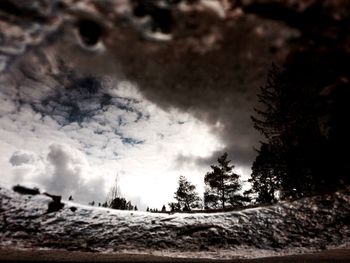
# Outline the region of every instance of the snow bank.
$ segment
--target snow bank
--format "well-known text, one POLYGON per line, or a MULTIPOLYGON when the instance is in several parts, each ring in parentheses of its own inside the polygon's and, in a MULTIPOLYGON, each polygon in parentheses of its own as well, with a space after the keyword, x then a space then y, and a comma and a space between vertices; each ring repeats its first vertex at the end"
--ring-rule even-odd
POLYGON ((50 248, 86 251, 128 253, 148 253, 157 255, 188 257, 222 258, 245 257, 257 257, 299 253, 343 246, 348 246, 350 239, 350 196, 349 191, 338 192, 331 195, 318 196, 261 208, 247 209, 243 211, 211 214, 158 214, 134 211, 122 211, 81 205, 71 202, 66 202, 62 210, 52 213, 46 213, 48 204, 52 199, 42 195, 31 196, 18 194, 8 189, 0 188, 0 246, 15 246, 25 248, 50 248))

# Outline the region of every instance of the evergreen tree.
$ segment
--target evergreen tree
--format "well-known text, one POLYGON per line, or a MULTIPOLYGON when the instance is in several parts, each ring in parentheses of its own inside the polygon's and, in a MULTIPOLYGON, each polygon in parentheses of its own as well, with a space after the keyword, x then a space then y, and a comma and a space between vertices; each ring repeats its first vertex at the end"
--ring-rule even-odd
POLYGON ((173 212, 177 212, 181 210, 181 208, 179 204, 180 203, 172 202, 168 204, 170 208, 170 211, 173 212))
POLYGON ((234 165, 230 165, 231 160, 227 160, 228 154, 224 153, 221 157, 218 158, 218 165, 211 165, 212 171, 207 173, 205 176, 206 192, 205 190, 204 198, 205 206, 208 208, 212 207, 216 207, 220 204, 222 208, 225 208, 225 205, 228 201, 232 205, 237 202, 241 199, 241 195, 237 194, 241 187, 239 180, 239 175, 233 172, 234 165))
POLYGON ((179 185, 174 197, 178 202, 180 208, 187 210, 185 211, 190 211, 191 209, 196 207, 196 204, 200 199, 197 192, 195 190, 195 186, 188 181, 184 176, 180 176, 179 181, 179 185))
POLYGON ((162 212, 166 212, 166 208, 164 204, 161 211, 162 212))
POLYGON ((267 143, 262 143, 259 154, 253 164, 251 181, 252 185, 252 190, 258 194, 258 202, 266 202, 270 203, 275 201, 275 197, 276 185, 281 191, 284 197, 298 197, 304 192, 307 185, 311 185, 310 171, 306 171, 306 166, 302 166, 302 155, 300 145, 301 127, 297 127, 303 124, 303 130, 308 122, 305 117, 305 122, 300 122, 303 118, 303 114, 307 115, 308 110, 303 111, 304 106, 307 99, 304 93, 299 86, 295 86, 292 78, 297 76, 288 74, 287 70, 280 70, 274 64, 268 74, 267 83, 262 87, 258 96, 261 109, 254 109, 258 116, 252 116, 252 120, 256 129, 267 139, 267 143))
MULTIPOLYGON (((262 87, 258 96, 261 109, 256 109, 256 116, 252 117, 254 127, 264 135, 266 141, 262 143, 259 153, 252 168, 252 190, 258 194, 259 202, 274 202, 275 192, 279 189, 281 198, 296 198, 317 192, 328 191, 342 185, 344 181, 344 175, 349 169, 344 164, 348 163, 339 154, 340 145, 335 146, 332 134, 335 122, 331 122, 341 116, 346 116, 343 112, 341 114, 331 111, 336 108, 335 92, 328 91, 329 87, 338 91, 342 89, 344 85, 340 84, 337 68, 342 58, 332 54, 315 57, 312 51, 308 51, 302 54, 294 55, 282 71, 274 65, 270 71, 266 85, 262 87)), ((338 131, 337 138, 341 137, 342 144, 349 142, 348 136, 341 136, 342 133, 338 131)))
POLYGON ((219 201, 219 195, 213 193, 213 191, 210 187, 206 186, 204 194, 204 208, 208 210, 209 209, 214 208, 218 208, 220 206, 219 201))
POLYGON ((256 201, 258 203, 275 203, 277 200, 277 194, 280 189, 281 175, 278 174, 278 170, 274 168, 278 165, 277 155, 271 150, 272 145, 262 144, 259 153, 254 162, 252 167, 252 171, 251 178, 248 180, 251 184, 251 191, 248 191, 248 193, 253 193, 257 194, 256 201))
POLYGON ((134 208, 131 202, 129 201, 127 201, 126 204, 126 209, 124 210, 134 210, 134 208))
POLYGON ((125 198, 121 197, 117 197, 113 199, 109 205, 109 207, 113 209, 124 210, 128 210, 127 202, 125 198))

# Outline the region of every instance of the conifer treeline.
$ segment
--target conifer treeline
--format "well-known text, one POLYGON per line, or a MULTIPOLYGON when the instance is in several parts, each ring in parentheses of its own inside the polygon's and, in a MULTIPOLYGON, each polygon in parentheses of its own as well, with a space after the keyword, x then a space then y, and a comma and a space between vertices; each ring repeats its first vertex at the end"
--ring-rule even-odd
POLYGON ((169 203, 170 211, 190 211, 193 209, 202 209, 204 204, 204 209, 207 210, 216 209, 235 208, 240 207, 251 201, 249 197, 243 195, 239 192, 242 188, 242 183, 239 175, 233 172, 234 166, 230 164, 231 160, 228 160, 228 154, 225 153, 217 159, 217 165, 211 165, 211 171, 206 174, 204 180, 206 186, 203 199, 199 197, 194 185, 189 182, 184 176, 180 176, 178 186, 174 196, 177 202, 169 203))
POLYGON ((273 203, 280 199, 294 199, 304 196, 333 191, 349 184, 350 164, 346 152, 350 146, 350 130, 346 120, 349 115, 350 82, 348 77, 350 73, 343 70, 349 68, 350 64, 347 58, 333 52, 322 54, 310 50, 296 55, 281 69, 274 66, 270 71, 266 85, 261 88, 259 98, 261 108, 256 110, 256 116, 251 117, 255 127, 265 137, 252 168, 251 182, 252 188, 251 193, 257 194, 257 201, 261 203, 273 203))

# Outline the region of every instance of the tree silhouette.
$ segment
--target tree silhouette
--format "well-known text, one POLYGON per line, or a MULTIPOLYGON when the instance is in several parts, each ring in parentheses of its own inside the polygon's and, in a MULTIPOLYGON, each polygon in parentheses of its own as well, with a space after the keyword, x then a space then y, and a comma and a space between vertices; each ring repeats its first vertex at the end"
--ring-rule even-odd
POLYGON ((275 169, 279 162, 276 158, 278 158, 273 149, 270 149, 274 146, 266 144, 262 144, 259 153, 254 162, 252 167, 252 171, 251 178, 248 180, 251 184, 251 191, 247 191, 247 193, 257 193, 256 202, 259 203, 275 203, 277 200, 277 194, 280 189, 281 175, 278 174, 277 169, 275 169))
POLYGON ((260 104, 260 109, 256 109, 256 115, 252 117, 254 126, 267 140, 261 144, 260 150, 252 168, 252 186, 260 202, 274 202, 274 193, 279 189, 281 198, 297 198, 305 195, 327 191, 338 188, 350 181, 345 175, 349 173, 349 163, 340 150, 349 148, 349 142, 348 129, 344 123, 348 103, 343 103, 349 99, 349 80, 341 74, 350 62, 338 53, 331 51, 321 53, 318 49, 314 50, 310 49, 291 56, 282 70, 272 65, 266 84, 262 87, 258 96, 260 104), (342 99, 337 94, 343 94, 342 99))
POLYGON ((208 209, 217 208, 219 207, 219 196, 216 194, 212 194, 213 191, 208 187, 205 188, 204 197, 204 209, 208 209))
POLYGON ((229 154, 225 153, 217 159, 219 165, 211 165, 212 171, 207 173, 205 176, 206 192, 205 190, 204 197, 205 207, 209 208, 212 207, 217 207, 220 202, 221 207, 224 208, 226 203, 229 203, 234 206, 238 204, 242 196, 236 193, 242 188, 239 181, 239 175, 233 172, 234 165, 230 165, 231 160, 227 160, 228 155, 229 154))
POLYGON ((165 205, 163 205, 161 211, 162 212, 166 212, 166 208, 165 205))
POLYGON ((119 179, 117 178, 119 178, 118 174, 116 174, 114 183, 110 189, 110 190, 107 195, 106 199, 107 207, 111 207, 111 204, 114 199, 120 196, 119 181, 118 183, 119 179))
POLYGON ((301 72, 299 67, 291 66, 287 69, 280 70, 274 64, 269 73, 266 85, 262 87, 258 98, 263 110, 255 109, 258 117, 251 117, 254 123, 254 127, 264 135, 267 140, 267 145, 262 144, 259 155, 254 163, 252 170, 252 181, 261 201, 266 202, 274 202, 273 198, 276 187, 280 188, 283 197, 289 197, 296 198, 301 196, 308 192, 314 191, 316 183, 314 176, 315 174, 316 160, 320 160, 319 155, 321 152, 317 150, 322 143, 322 137, 319 130, 318 121, 319 97, 317 96, 319 81, 315 76, 311 76, 315 73, 305 70, 301 72))
POLYGON ((124 210, 133 210, 136 208, 132 205, 131 201, 127 201, 125 198, 120 196, 120 191, 118 181, 118 173, 115 178, 115 182, 112 186, 106 198, 106 200, 104 204, 101 206, 106 207, 108 207, 113 209, 124 210))
POLYGON ((117 197, 113 199, 109 205, 109 207, 113 209, 124 210, 128 210, 128 207, 126 199, 122 197, 117 197))
POLYGON ((177 200, 180 207, 183 211, 189 211, 193 208, 197 207, 197 203, 200 199, 197 192, 195 190, 196 187, 187 180, 184 176, 180 176, 179 179, 179 184, 176 192, 174 198, 177 200))
POLYGON ((127 201, 126 206, 126 210, 134 210, 134 207, 130 201, 127 201))
POLYGON ((172 202, 167 204, 169 205, 170 208, 170 211, 173 212, 177 212, 181 210, 181 208, 179 204, 180 203, 172 202))

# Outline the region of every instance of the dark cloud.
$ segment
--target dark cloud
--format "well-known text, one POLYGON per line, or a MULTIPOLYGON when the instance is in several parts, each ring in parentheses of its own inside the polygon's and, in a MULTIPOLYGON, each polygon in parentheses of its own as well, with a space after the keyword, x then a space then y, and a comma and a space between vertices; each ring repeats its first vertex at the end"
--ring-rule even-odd
POLYGON ((208 157, 187 156, 182 154, 178 155, 176 162, 177 167, 185 166, 190 163, 194 163, 199 166, 203 167, 209 170, 210 165, 216 164, 218 157, 222 155, 225 152, 227 152, 230 160, 231 160, 232 165, 246 168, 250 168, 252 163, 250 161, 254 159, 256 153, 254 149, 243 149, 229 148, 230 146, 226 148, 219 151, 214 152, 208 157))
MULTIPOLYGON (((247 165, 253 162, 255 154, 254 147, 258 146, 260 136, 254 129, 250 118, 257 103, 257 93, 260 87, 264 82, 272 62, 282 62, 288 48, 287 41, 295 35, 295 31, 291 30, 276 22, 270 22, 254 17, 248 16, 230 23, 212 19, 210 25, 204 19, 209 18, 204 15, 199 20, 192 23, 201 28, 193 32, 201 31, 203 39, 199 39, 194 35, 191 43, 188 36, 186 41, 176 40, 162 45, 158 43, 148 43, 134 38, 130 39, 130 32, 124 32, 123 38, 116 34, 109 49, 109 56, 116 60, 120 71, 118 75, 135 81, 145 97, 165 109, 176 108, 184 112, 189 112, 194 116, 210 125, 215 133, 222 138, 226 146, 225 150, 231 154, 231 158, 239 165, 247 165), (283 49, 278 48, 284 42, 283 49), (209 39, 213 39, 212 43, 209 39)), ((189 29, 184 30, 190 34, 189 29)))
MULTIPOLYGON (((168 42, 146 41, 134 27, 114 25, 102 39, 106 52, 88 53, 77 46, 76 38, 72 38, 72 27, 62 27, 62 34, 49 49, 53 50, 58 56, 82 71, 97 75, 112 75, 121 80, 130 80, 135 82, 145 97, 165 109, 176 108, 183 112, 189 112, 194 116, 210 125, 215 133, 219 134, 226 146, 228 152, 241 164, 251 163, 255 157, 253 148, 257 146, 260 136, 253 128, 250 117, 257 102, 256 95, 260 85, 264 83, 267 72, 272 62, 283 62, 290 46, 288 41, 298 36, 299 32, 279 22, 266 20, 250 15, 225 19, 211 8, 197 8, 195 4, 186 11, 173 11, 176 18, 171 28, 172 40, 168 42)), ((66 100, 59 102, 66 107, 64 111, 52 111, 59 121, 66 120, 79 122, 89 116, 91 108, 81 109, 79 97, 66 96, 66 100)), ((85 90, 88 95, 92 91, 94 100, 100 96, 99 87, 85 90)), ((87 105, 95 105, 93 99, 89 99, 87 105)), ((128 105, 119 105, 128 111, 128 105)), ((143 113, 136 113, 141 119, 143 113)))
POLYGON ((222 155, 225 152, 227 152, 230 160, 231 160, 233 165, 237 166, 238 165, 246 167, 250 167, 252 163, 248 161, 252 160, 255 156, 255 152, 254 149, 244 149, 226 148, 228 149, 224 149, 221 151, 217 151, 213 153, 211 157, 205 158, 197 158, 196 161, 199 165, 204 165, 208 167, 213 164, 217 163, 217 161, 218 157, 222 155))

